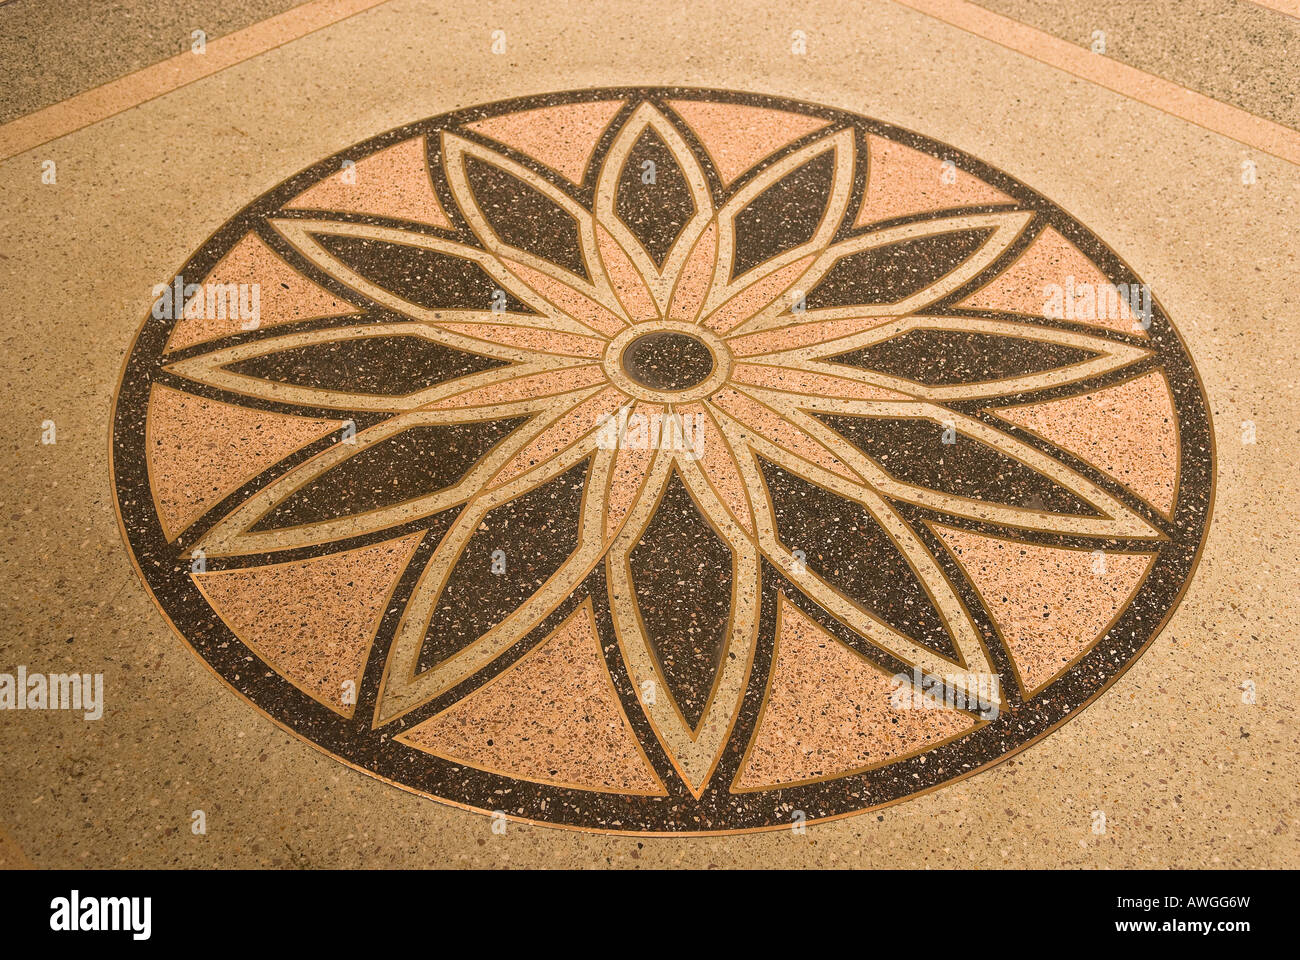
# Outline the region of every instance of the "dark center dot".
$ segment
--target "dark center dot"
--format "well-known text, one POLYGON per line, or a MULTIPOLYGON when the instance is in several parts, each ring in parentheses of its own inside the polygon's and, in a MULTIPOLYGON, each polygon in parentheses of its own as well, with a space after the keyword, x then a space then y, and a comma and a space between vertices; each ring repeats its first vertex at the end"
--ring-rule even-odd
POLYGON ((642 385, 655 390, 674 391, 688 389, 706 380, 714 369, 713 355, 705 343, 696 337, 681 333, 660 331, 646 334, 630 342, 624 349, 621 360, 623 368, 630 378, 642 385))

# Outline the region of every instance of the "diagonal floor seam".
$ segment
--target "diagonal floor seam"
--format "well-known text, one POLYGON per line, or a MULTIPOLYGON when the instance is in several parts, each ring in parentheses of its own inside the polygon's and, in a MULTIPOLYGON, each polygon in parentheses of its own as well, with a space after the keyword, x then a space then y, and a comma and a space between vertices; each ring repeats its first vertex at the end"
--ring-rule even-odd
POLYGON ((1300 166, 1300 132, 1189 89, 1174 82, 1098 54, 1016 20, 988 10, 966 0, 892 0, 898 4, 1074 76, 1161 111, 1181 120, 1300 166))
POLYGON ((187 52, 148 66, 0 126, 0 162, 95 124, 249 60, 383 4, 389 0, 313 0, 238 31, 208 42, 204 54, 187 52))

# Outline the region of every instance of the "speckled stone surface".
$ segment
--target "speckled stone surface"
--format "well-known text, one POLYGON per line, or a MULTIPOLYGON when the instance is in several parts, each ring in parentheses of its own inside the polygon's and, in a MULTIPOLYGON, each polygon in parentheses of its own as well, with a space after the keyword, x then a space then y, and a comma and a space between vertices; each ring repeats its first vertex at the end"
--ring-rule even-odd
POLYGON ((126 367, 115 411, 114 466, 123 526, 151 591, 172 622, 211 667, 262 711, 347 762, 429 797, 522 820, 593 830, 654 833, 771 830, 877 808, 977 771, 1042 737, 1104 691, 1165 621, 1193 567, 1204 529, 1211 472, 1202 388, 1166 316, 1110 313, 1097 288, 1140 283, 1095 237, 1043 197, 954 149, 850 114, 733 92, 613 88, 483 106, 381 135, 290 180, 236 217, 181 269, 205 289, 253 281, 274 290, 265 327, 187 306, 174 334, 151 316, 126 367), (1037 595, 987 596, 988 567, 953 564, 926 526, 939 519, 963 535, 1021 545, 1018 580, 1037 585, 1037 595), (1110 552, 1120 581, 1137 553, 1155 574, 1120 591, 1074 561, 1110 552), (997 410, 1082 403, 1019 437, 997 410), (620 108, 604 125, 573 126, 554 159, 546 151, 584 103, 599 117, 613 102, 620 108), (741 487, 724 501, 699 464, 707 447, 741 487), (730 343, 764 331, 775 336, 737 364, 730 343), (472 135, 487 129, 543 152, 539 158, 472 135), (953 709, 927 710, 907 671, 953 709), (713 154, 754 161, 739 175, 714 168, 713 154), (215 568, 178 580, 175 569, 198 554, 215 568), (142 477, 136 407, 150 410, 142 477), (845 630, 828 655, 806 634, 845 630), (576 651, 601 652, 597 684, 576 651), (981 357, 943 335, 987 340, 981 357), (949 380, 943 359, 955 353, 970 367, 949 380), (1069 289, 1060 311, 1042 298, 1052 285, 1069 289), (825 681, 809 692, 792 657, 825 681), (1159 517, 1115 478, 1159 501, 1159 517), (846 704, 857 726, 825 714, 846 704), (167 412, 210 408, 208 419, 167 412))
POLYGON ((361 682, 366 660, 390 596, 422 535, 411 534, 396 540, 307 560, 239 570, 190 573, 200 591, 233 633, 259 659, 312 698, 348 718, 355 712, 357 684, 361 682))
POLYGON ((301 0, 136 0, 107 7, 92 0, 61 0, 56 5, 37 0, 10 0, 0 6, 0 86, 5 92, 0 101, 0 123, 26 114, 166 58, 192 49, 194 30, 202 30, 210 41, 296 6, 301 0))
POLYGON ((979 722, 963 711, 936 704, 933 709, 900 711, 891 700, 894 690, 887 673, 818 627, 814 621, 780 599, 775 652, 764 709, 734 786, 739 790, 756 790, 791 783, 828 779, 871 766, 878 766, 965 734, 979 722))
MULTIPOLYGON (((22 322, 4 334, 11 354, 28 358, 10 384, 14 413, 32 424, 31 436, 13 441, 7 480, 16 493, 5 556, 11 629, 0 645, 6 668, 104 670, 109 707, 98 723, 64 713, 4 715, 6 795, 0 800, 0 824, 35 864, 141 864, 986 865, 1294 864, 1295 721, 1282 693, 1296 678, 1288 647, 1296 610, 1275 584, 1294 563, 1293 473, 1277 453, 1293 414, 1291 339, 1277 335, 1296 254, 1283 227, 1299 188, 1294 168, 1259 154, 1259 182, 1240 183, 1242 147, 1069 78, 890 4, 789 16, 775 11, 742 26, 699 10, 687 45, 667 13, 628 18, 637 37, 620 65, 574 62, 572 42, 598 36, 608 15, 559 20, 526 26, 495 7, 452 16, 446 72, 428 71, 425 45, 409 25, 420 4, 394 2, 0 167, 11 201, 0 268, 22 322), (158 284, 247 202, 292 174, 379 131, 451 108, 527 93, 645 80, 761 90, 868 113, 965 150, 1032 186, 1100 236, 1156 293, 1198 367, 1215 420, 1218 475, 1215 517, 1199 570, 1169 623, 1106 695, 1035 746, 978 775, 869 814, 810 827, 742 837, 621 837, 514 823, 497 835, 489 818, 408 794, 347 768, 261 717, 186 652, 142 591, 115 530, 104 429, 121 357, 158 284), (213 135, 241 95, 258 88, 283 91, 283 106, 246 118, 265 147, 234 146, 213 135), (152 167, 138 146, 184 117, 197 126, 191 153, 152 167), (52 345, 40 318, 52 292, 100 307, 59 321, 85 350, 52 345), (867 103, 843 52, 846 42, 898 64, 876 77, 867 103), (338 112, 301 85, 306 75, 328 88, 342 64, 354 108, 338 112), (503 59, 491 53, 482 18, 502 17, 511 43, 503 59), (406 37, 381 64, 363 54, 401 22, 406 37), (60 156, 58 189, 39 183, 40 153, 60 156), (956 101, 941 80, 958 67, 967 91, 956 101), (808 33, 808 53, 789 53, 790 30, 808 33), (58 444, 38 444, 44 419, 58 423, 58 444), (189 832, 193 810, 207 811, 207 836, 189 832), (475 79, 450 96, 447 85, 459 70, 475 79), (1117 110, 1141 118, 1130 127, 1111 123, 1117 110), (1107 833, 1092 833, 1095 810, 1106 812, 1107 833), (926 54, 944 48, 943 67, 926 54)), ((630 683, 636 651, 607 647, 604 657, 638 740, 665 774, 664 749, 676 751, 689 785, 708 764, 661 728, 671 717, 641 710, 630 683)), ((542 522, 511 514, 505 529, 546 542, 582 468, 575 462, 547 493, 542 522)), ((1120 482, 1065 452, 1055 457, 1151 525, 1165 522, 1120 482)), ((248 404, 273 414, 313 389, 317 419, 340 418, 340 386, 279 385, 274 400, 248 404)), ((727 542, 752 519, 734 493, 715 506, 689 478, 683 481, 727 542)), ((471 526, 439 513, 412 561, 428 565, 434 537, 464 537, 506 515, 488 511, 471 526)), ((939 654, 940 636, 924 617, 889 614, 888 619, 939 654)), ((937 376, 903 349, 878 360, 923 385, 937 376)), ((822 536, 803 553, 813 575, 843 574, 822 536)), ((761 580, 795 593, 805 572, 763 562, 761 580)), ((738 711, 740 736, 753 731, 762 699, 751 683, 738 711)), ((755 636, 775 635, 775 599, 754 608, 755 636)), ((618 569, 607 583, 598 567, 592 596, 626 596, 618 569)), ((630 610, 623 599, 596 613, 597 630, 608 630, 630 610)), ((1151 337, 1087 328, 1109 343, 1163 341, 1157 326, 1151 337)), ((308 736, 338 752, 322 705, 308 736)), ((382 399, 356 412, 358 439, 380 419, 382 399)), ((619 313, 615 302, 570 311, 599 323, 619 313)), ((1098 519, 1084 510, 1064 514, 1079 539, 1098 519)), ((957 446, 993 439, 980 425, 963 423, 957 446)), ((288 526, 243 527, 228 536, 281 537, 288 526)), ((351 523, 302 498, 296 505, 326 523, 351 523)), ((751 672, 770 671, 770 644, 756 646, 751 672)), ((1088 392, 1088 378, 1051 386, 1061 397, 1088 392)), ((536 647, 573 609, 560 609, 527 646, 536 647)), ((920 533, 927 554, 949 557, 940 541, 920 533)), ((405 709, 421 694, 401 688, 393 710, 405 709)), ((716 689, 733 690, 725 652, 716 689)), ((227 387, 199 384, 196 395, 218 397, 227 387)), ((745 491, 753 478, 741 472, 731 489, 745 491)), ((994 514, 970 526, 992 534, 994 514)), ((626 523, 649 521, 634 505, 626 523)), ((733 474, 715 461, 706 476, 733 474)))
POLYGON ((1104 39, 1102 54, 1170 80, 1214 98, 1291 127, 1300 127, 1300 77, 1294 67, 1300 52, 1300 18, 1249 0, 1126 0, 1120 4, 1103 0, 975 0, 977 4, 1087 48, 1104 39))

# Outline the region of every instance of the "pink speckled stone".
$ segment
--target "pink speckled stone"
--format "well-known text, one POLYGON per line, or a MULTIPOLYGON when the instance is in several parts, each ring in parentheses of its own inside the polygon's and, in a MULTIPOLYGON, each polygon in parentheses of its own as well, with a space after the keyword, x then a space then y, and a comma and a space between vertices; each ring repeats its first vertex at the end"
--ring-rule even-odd
POLYGON ((540 108, 469 123, 466 127, 531 156, 547 158, 551 167, 574 183, 580 183, 600 135, 624 103, 620 99, 540 108))
MULTIPOLYGON (((1048 228, 1038 235, 1016 262, 987 285, 965 299, 959 306, 1015 312, 1035 316, 1046 316, 1045 305, 1049 298, 1046 288, 1050 285, 1066 286, 1069 277, 1073 277, 1074 285, 1088 284, 1097 290, 1108 283, 1106 277, 1072 244, 1053 228, 1048 228)), ((1072 318, 1075 322, 1139 336, 1147 336, 1143 330, 1135 329, 1133 316, 1125 315, 1094 319, 1072 318)))
POLYGON ((972 729, 977 721, 970 715, 945 706, 932 709, 901 709, 890 702, 895 686, 890 676, 834 638, 782 597, 780 604, 780 626, 768 696, 748 757, 735 782, 734 789, 758 789, 783 784, 828 778, 900 758, 972 729))
POLYGON ((451 224, 436 197, 428 173, 424 137, 418 137, 397 144, 356 163, 350 173, 353 182, 347 182, 348 173, 342 170, 305 191, 287 205, 285 209, 322 209, 383 216, 423 223, 449 229, 451 224))
POLYGON ((941 159, 871 134, 868 138, 869 150, 868 181, 862 205, 854 226, 862 226, 878 221, 915 214, 978 205, 1015 203, 1012 198, 964 171, 954 170, 955 177, 952 183, 944 183, 945 168, 941 159))
POLYGON ((583 605, 536 649, 470 696, 397 738, 411 746, 465 764, 528 780, 576 786, 588 790, 659 794, 664 790, 645 759, 615 693, 597 639, 588 603, 583 605))
POLYGON ((710 155, 724 184, 728 184, 755 164, 787 144, 828 125, 825 120, 773 109, 734 104, 721 104, 702 101, 670 101, 670 105, 689 125, 710 155))
MULTIPOLYGON (((203 280, 202 284, 257 284, 259 297, 259 327, 263 328, 302 320, 359 313, 355 307, 330 295, 326 290, 300 274, 282 260, 254 234, 249 234, 224 257, 203 280)), ((183 317, 178 321, 166 348, 170 351, 240 332, 242 322, 237 316, 215 319, 200 317, 183 317)))
POLYGON ((1060 446, 1115 477, 1166 515, 1172 510, 1177 486, 1179 447, 1177 421, 1165 377, 1157 371, 1096 392, 1046 403, 994 410, 995 415, 1023 427, 1060 446))
POLYGON ((1050 683, 1103 636, 1109 623, 1131 598, 1153 562, 1155 555, 1106 553, 1104 572, 1096 572, 1093 551, 1046 547, 995 538, 943 526, 934 526, 974 583, 999 630, 1014 661, 1027 696, 1050 683))
POLYGON ((193 575, 197 586, 230 629, 266 663, 308 695, 343 716, 352 717, 366 659, 390 595, 423 533, 417 533, 395 540, 303 561, 193 575))

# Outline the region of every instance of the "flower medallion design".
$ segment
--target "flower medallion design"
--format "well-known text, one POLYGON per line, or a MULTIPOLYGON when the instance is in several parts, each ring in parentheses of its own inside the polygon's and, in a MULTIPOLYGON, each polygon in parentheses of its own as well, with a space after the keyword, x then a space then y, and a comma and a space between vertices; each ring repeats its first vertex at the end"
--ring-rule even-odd
POLYGON ((114 470, 122 525, 145 582, 176 629, 224 681, 276 721, 358 769, 439 800, 527 821, 613 832, 720 832, 785 826, 873 809, 981 770, 1050 731, 1103 691, 1158 633, 1185 587, 1198 555, 1213 488, 1208 417, 1199 381, 1174 329, 1141 280, 1088 230, 1028 187, 946 145, 843 111, 731 92, 654 88, 577 91, 463 110, 385 133, 289 179, 228 221, 156 295, 125 369, 114 417, 114 470))

